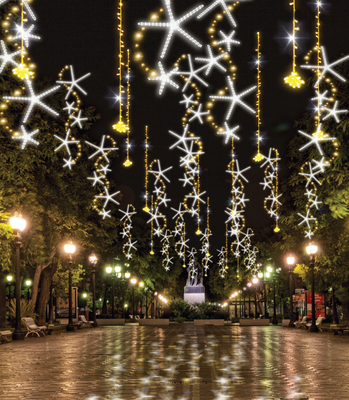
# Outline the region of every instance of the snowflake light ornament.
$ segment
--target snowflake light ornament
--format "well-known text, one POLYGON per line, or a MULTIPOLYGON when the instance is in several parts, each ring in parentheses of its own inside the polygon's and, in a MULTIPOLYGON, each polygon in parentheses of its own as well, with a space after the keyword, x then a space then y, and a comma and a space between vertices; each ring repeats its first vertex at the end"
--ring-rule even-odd
POLYGON ((4 96, 5 100, 17 101, 21 101, 28 102, 29 106, 25 112, 22 120, 22 124, 27 122, 35 106, 39 107, 44 110, 56 116, 60 114, 42 102, 41 99, 47 96, 60 88, 56 86, 40 94, 36 94, 33 88, 32 83, 29 79, 25 79, 25 84, 29 92, 30 96, 25 97, 21 96, 4 96))
POLYGON ((338 101, 337 100, 334 104, 332 109, 326 107, 322 107, 329 113, 323 119, 323 121, 329 119, 327 118, 333 117, 338 124, 340 121, 340 119, 338 117, 339 114, 343 114, 348 112, 348 110, 337 110, 338 105, 338 101))
POLYGON ((68 129, 65 139, 63 139, 60 137, 56 135, 53 136, 55 137, 62 142, 54 151, 56 152, 62 148, 63 146, 66 148, 68 155, 72 155, 71 154, 69 146, 71 144, 79 143, 79 141, 77 140, 69 140, 70 133, 70 129, 68 129))
POLYGON ((189 53, 187 57, 189 66, 189 71, 178 71, 177 74, 178 75, 184 76, 186 81, 185 85, 183 87, 182 92, 185 92, 189 84, 195 79, 199 82, 206 87, 208 86, 208 83, 203 80, 198 74, 200 72, 204 70, 205 66, 199 68, 195 70, 193 64, 192 59, 190 54, 189 53))
POLYGON ((25 149, 28 142, 33 143, 31 144, 37 145, 40 143, 34 139, 33 140, 33 136, 37 134, 39 131, 40 130, 36 130, 30 133, 28 133, 23 125, 20 128, 22 132, 22 135, 20 136, 14 136, 14 139, 22 141, 22 144, 21 149, 25 149))
POLYGON ((218 131, 217 134, 220 135, 224 135, 225 137, 225 144, 227 144, 229 140, 233 138, 237 140, 241 140, 239 139, 241 138, 234 133, 241 127, 238 125, 232 128, 229 128, 229 126, 227 122, 225 122, 224 125, 226 130, 221 132, 222 131, 218 131))
POLYGON ((104 188, 105 194, 103 195, 94 196, 97 198, 105 199, 105 201, 103 207, 104 209, 109 202, 109 201, 113 202, 117 205, 119 205, 119 202, 112 197, 119 195, 117 194, 120 194, 120 191, 118 191, 110 195, 107 187, 105 185, 104 188))
POLYGON ((13 39, 20 39, 24 41, 26 47, 29 47, 29 40, 32 39, 38 40, 42 39, 38 36, 34 35, 31 33, 35 26, 33 24, 27 29, 26 30, 23 26, 15 24, 16 25, 17 35, 13 37, 15 38, 13 39))
POLYGON ((5 43, 2 39, 0 42, 2 53, 4 54, 0 55, 0 60, 2 60, 0 67, 0 72, 1 74, 8 63, 9 65, 9 63, 15 66, 16 66, 20 65, 14 60, 14 56, 15 57, 22 53, 22 49, 16 51, 12 53, 9 53, 6 48, 5 43))
POLYGON ((243 175, 243 173, 251 168, 251 166, 248 167, 242 170, 240 170, 238 160, 235 160, 236 164, 236 171, 227 170, 226 172, 230 173, 233 175, 234 179, 233 185, 236 181, 241 178, 242 179, 246 181, 244 182, 248 182, 247 178, 243 175))
POLYGON ((320 155, 324 155, 322 149, 320 145, 320 142, 328 141, 332 141, 336 139, 331 137, 330 137, 322 132, 322 124, 320 123, 317 128, 316 132, 315 132, 311 135, 299 130, 298 132, 307 138, 309 141, 306 145, 302 146, 299 150, 302 151, 308 147, 312 145, 316 146, 318 150, 320 155))
POLYGON ((99 147, 87 141, 85 141, 87 144, 97 149, 97 151, 90 156, 89 155, 89 159, 90 159, 99 154, 106 160, 109 165, 110 161, 107 156, 108 155, 110 151, 118 150, 119 149, 115 147, 109 148, 104 147, 104 143, 105 141, 106 135, 103 135, 101 141, 101 143, 99 147))
POLYGON ((196 111, 192 109, 189 110, 192 115, 193 113, 193 117, 190 118, 189 121, 190 122, 196 119, 198 119, 201 124, 203 124, 203 121, 202 116, 210 114, 209 113, 208 111, 206 112, 201 111, 202 105, 201 103, 200 103, 196 111))
POLYGON ((237 2, 239 0, 212 0, 212 3, 205 8, 204 11, 199 14, 197 18, 200 19, 210 12, 215 8, 218 6, 222 7, 229 20, 233 26, 233 27, 237 27, 235 20, 232 15, 228 8, 227 3, 237 2))
POLYGON ((220 44, 224 44, 226 47, 226 51, 229 52, 231 51, 231 46, 234 44, 238 45, 242 44, 238 41, 233 39, 235 32, 234 30, 228 35, 227 36, 224 32, 220 30, 219 32, 220 34, 223 38, 221 41, 217 42, 218 46, 220 44))
POLYGON ((74 66, 70 65, 71 81, 64 81, 60 80, 55 83, 57 83, 67 85, 69 89, 65 98, 66 99, 68 99, 69 96, 73 90, 78 89, 85 95, 87 95, 87 92, 83 89, 81 87, 78 83, 82 81, 84 79, 91 75, 91 73, 88 73, 81 77, 77 79, 75 79, 75 77, 73 67, 74 66))
POLYGON ((179 85, 174 82, 174 81, 170 78, 177 73, 178 67, 177 67, 172 70, 168 72, 165 72, 164 68, 161 62, 159 61, 158 65, 160 74, 158 75, 148 77, 148 80, 153 81, 159 81, 160 84, 159 89, 159 96, 160 94, 161 96, 164 91, 165 85, 169 85, 177 89, 179 88, 179 85))
POLYGON ((198 57, 195 58, 195 60, 200 62, 204 62, 206 63, 205 68, 206 69, 205 73, 206 77, 211 71, 214 66, 224 72, 227 72, 226 68, 222 66, 219 62, 219 60, 225 57, 227 53, 223 53, 217 56, 214 56, 213 53, 212 49, 210 45, 207 45, 208 58, 198 57))
POLYGON ((177 33, 198 47, 202 47, 203 46, 180 26, 187 20, 191 17, 195 15, 198 11, 204 7, 203 4, 197 7, 180 18, 175 19, 172 9, 171 4, 171 0, 164 0, 164 4, 168 20, 165 22, 141 22, 137 25, 141 26, 153 28, 167 29, 168 31, 166 39, 161 53, 160 58, 164 58, 168 49, 174 33, 177 33))
POLYGON ((74 121, 71 125, 71 127, 75 125, 75 124, 79 124, 78 125, 81 130, 82 128, 81 122, 83 121, 87 121, 88 119, 87 117, 83 118, 81 118, 81 114, 82 112, 80 109, 77 117, 73 116, 70 117, 73 119, 74 119, 74 121))

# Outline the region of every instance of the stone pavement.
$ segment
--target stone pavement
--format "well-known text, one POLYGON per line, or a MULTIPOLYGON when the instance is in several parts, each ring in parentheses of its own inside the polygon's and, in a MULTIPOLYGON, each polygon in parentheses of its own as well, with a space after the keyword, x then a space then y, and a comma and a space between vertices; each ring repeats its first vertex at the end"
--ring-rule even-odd
POLYGON ((279 399, 319 399, 334 400, 349 399, 349 338, 322 333, 312 334, 304 331, 278 327, 198 326, 184 326, 152 327, 128 326, 102 327, 40 338, 30 338, 22 342, 14 342, 0 346, 0 400, 76 399, 93 400, 98 399, 131 400, 152 398, 158 400, 279 399))

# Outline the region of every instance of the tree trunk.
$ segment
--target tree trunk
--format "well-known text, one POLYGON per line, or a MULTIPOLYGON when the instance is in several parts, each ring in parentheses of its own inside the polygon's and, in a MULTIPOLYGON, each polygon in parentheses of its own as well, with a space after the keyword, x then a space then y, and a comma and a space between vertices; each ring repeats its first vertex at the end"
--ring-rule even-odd
POLYGON ((335 290, 333 286, 332 287, 332 299, 333 319, 333 324, 337 324, 339 323, 337 310, 335 294, 335 290))
POLYGON ((0 328, 6 328, 6 278, 4 274, 0 272, 0 328))
POLYGON ((51 284, 52 278, 55 273, 57 269, 58 264, 52 264, 50 268, 46 268, 42 270, 41 277, 40 291, 40 295, 38 299, 37 311, 38 315, 38 325, 44 325, 46 322, 46 312, 48 300, 51 284))
POLYGON ((108 285, 106 284, 104 297, 103 301, 102 310, 102 314, 106 314, 108 313, 106 300, 108 285))
MULTIPOLYGON (((343 299, 342 304, 343 317, 343 321, 349 321, 349 299, 343 299)), ((342 287, 347 289, 348 292, 349 285, 349 281, 347 281, 343 283, 342 287)))

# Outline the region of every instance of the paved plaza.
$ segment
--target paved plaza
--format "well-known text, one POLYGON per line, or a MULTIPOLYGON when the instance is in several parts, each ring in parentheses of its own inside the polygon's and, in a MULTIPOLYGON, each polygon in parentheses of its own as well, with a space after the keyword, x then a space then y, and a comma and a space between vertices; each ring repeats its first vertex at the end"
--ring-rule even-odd
POLYGON ((40 338, 30 338, 22 342, 13 342, 0 346, 0 400, 38 399, 115 399, 203 400, 214 399, 323 399, 330 400, 349 399, 349 338, 324 333, 312 334, 304 331, 278 327, 198 326, 146 327, 135 326, 103 327, 53 335, 40 338))

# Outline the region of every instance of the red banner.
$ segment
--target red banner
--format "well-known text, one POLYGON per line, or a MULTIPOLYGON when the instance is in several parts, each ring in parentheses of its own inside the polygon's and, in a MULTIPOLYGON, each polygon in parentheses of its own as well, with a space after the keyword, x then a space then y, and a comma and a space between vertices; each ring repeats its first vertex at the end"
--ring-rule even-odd
MULTIPOLYGON (((319 294, 315 292, 315 318, 321 317, 325 317, 325 299, 324 295, 319 294)), ((307 314, 308 318, 312 318, 312 306, 311 293, 307 291, 307 314)))

